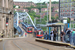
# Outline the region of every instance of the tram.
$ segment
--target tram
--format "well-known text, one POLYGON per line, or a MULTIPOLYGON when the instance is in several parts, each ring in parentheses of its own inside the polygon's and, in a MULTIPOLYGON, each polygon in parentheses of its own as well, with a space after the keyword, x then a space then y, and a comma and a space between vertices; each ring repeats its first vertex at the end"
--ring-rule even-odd
POLYGON ((27 33, 32 33, 33 31, 33 27, 27 27, 27 33))
POLYGON ((43 31, 41 30, 37 30, 36 33, 36 37, 38 38, 42 38, 43 36, 43 31))
POLYGON ((22 22, 22 28, 28 33, 32 33, 33 31, 33 27, 32 26, 28 26, 22 22))

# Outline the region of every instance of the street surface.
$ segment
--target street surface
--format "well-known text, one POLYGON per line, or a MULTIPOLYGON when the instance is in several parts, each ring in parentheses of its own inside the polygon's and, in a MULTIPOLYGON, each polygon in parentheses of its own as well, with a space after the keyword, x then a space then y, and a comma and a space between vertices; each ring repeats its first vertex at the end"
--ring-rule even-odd
POLYGON ((70 48, 61 46, 56 46, 48 44, 45 44, 40 42, 36 42, 34 37, 33 37, 29 35, 28 37, 22 38, 17 38, 5 39, 1 42, 0 43, 0 50, 75 50, 75 49, 70 48))

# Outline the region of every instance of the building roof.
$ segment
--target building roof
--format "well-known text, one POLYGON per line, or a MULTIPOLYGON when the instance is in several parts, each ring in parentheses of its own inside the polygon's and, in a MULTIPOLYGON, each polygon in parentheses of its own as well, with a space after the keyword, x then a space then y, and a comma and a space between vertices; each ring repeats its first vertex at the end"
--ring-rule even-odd
POLYGON ((49 23, 45 26, 50 27, 57 27, 65 25, 64 23, 49 23))

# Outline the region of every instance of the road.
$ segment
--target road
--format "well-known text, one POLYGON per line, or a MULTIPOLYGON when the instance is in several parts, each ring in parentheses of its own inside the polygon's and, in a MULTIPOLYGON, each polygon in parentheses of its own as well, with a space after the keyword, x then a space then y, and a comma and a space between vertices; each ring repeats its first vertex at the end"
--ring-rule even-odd
POLYGON ((28 37, 24 38, 17 38, 5 39, 1 42, 0 43, 0 50, 74 50, 74 49, 66 47, 56 46, 48 44, 46 44, 38 42, 35 41, 35 38, 31 37, 28 37))

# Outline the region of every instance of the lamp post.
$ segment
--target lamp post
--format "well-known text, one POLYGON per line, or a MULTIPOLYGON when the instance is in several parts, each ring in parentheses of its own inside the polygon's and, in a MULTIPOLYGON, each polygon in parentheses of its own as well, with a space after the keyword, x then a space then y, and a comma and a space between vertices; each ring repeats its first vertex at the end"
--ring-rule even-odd
MULTIPOLYGON (((47 25, 48 23, 48 7, 49 5, 47 1, 47 3, 47 25)), ((48 32, 48 28, 47 26, 47 30, 48 32)))

